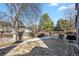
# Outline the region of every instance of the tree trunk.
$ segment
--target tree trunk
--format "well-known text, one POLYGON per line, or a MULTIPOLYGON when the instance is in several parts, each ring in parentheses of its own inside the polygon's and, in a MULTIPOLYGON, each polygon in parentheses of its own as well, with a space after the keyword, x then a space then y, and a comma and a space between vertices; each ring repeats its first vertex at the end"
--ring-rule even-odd
POLYGON ((13 31, 12 29, 13 37, 13 41, 17 42, 15 41, 17 41, 17 37, 16 26, 15 28, 16 24, 15 25, 13 21, 12 23, 12 25, 13 31))
POLYGON ((16 41, 17 41, 17 38, 16 33, 14 27, 13 30, 13 40, 16 41))

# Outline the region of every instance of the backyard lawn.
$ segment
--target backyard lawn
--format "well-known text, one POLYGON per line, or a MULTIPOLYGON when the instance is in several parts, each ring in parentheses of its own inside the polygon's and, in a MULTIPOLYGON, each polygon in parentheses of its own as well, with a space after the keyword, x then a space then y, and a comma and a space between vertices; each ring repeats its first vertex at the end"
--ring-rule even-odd
POLYGON ((0 47, 8 46, 13 44, 13 42, 0 42, 0 47))

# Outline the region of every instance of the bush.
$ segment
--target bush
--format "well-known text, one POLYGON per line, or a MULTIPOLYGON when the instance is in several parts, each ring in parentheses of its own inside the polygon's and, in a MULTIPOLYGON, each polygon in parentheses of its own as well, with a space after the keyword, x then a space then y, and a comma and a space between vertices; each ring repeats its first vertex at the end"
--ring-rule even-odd
POLYGON ((76 36, 74 35, 67 35, 66 39, 71 40, 76 40, 76 36))
POLYGON ((45 36, 44 33, 41 33, 36 36, 38 37, 44 37, 45 36))

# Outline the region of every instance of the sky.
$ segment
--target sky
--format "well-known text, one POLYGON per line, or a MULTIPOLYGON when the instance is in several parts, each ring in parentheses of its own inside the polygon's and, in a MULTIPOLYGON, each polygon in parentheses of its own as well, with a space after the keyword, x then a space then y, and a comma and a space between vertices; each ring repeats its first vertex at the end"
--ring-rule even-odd
MULTIPOLYGON (((67 9, 73 7, 75 5, 72 3, 44 3, 40 6, 42 6, 42 14, 47 13, 48 13, 49 16, 54 23, 56 26, 56 24, 59 19, 64 17, 63 14, 67 9)), ((0 4, 0 11, 4 11, 7 12, 7 10, 5 9, 7 9, 4 4, 0 4)))
POLYGON ((48 13, 48 14, 56 26, 57 21, 62 18, 64 17, 64 13, 67 9, 75 6, 75 4, 71 3, 50 3, 46 4, 43 4, 43 15, 44 13, 48 13))

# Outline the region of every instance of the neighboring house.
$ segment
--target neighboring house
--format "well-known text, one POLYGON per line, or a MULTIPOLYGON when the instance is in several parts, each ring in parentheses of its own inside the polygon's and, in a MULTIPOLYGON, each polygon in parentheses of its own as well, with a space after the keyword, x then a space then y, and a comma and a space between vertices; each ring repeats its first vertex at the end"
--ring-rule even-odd
MULTIPOLYGON (((0 41, 7 41, 7 42, 11 41, 15 41, 15 39, 13 37, 13 31, 11 23, 6 21, 0 21, 0 41)), ((23 24, 19 22, 18 25, 19 25, 19 29, 17 30, 18 32, 17 31, 18 37, 18 39, 23 39, 30 38, 30 33, 32 32, 28 29, 24 27, 26 26, 23 26, 23 24)))
MULTIPOLYGON (((12 26, 10 22, 4 21, 0 21, 0 33, 7 32, 12 32, 12 26)), ((23 31, 24 29, 24 28, 23 24, 19 22, 18 25, 19 25, 19 29, 16 31, 23 31)))
POLYGON ((11 32, 12 30, 12 28, 10 23, 5 21, 0 21, 0 33, 7 32, 11 32))

